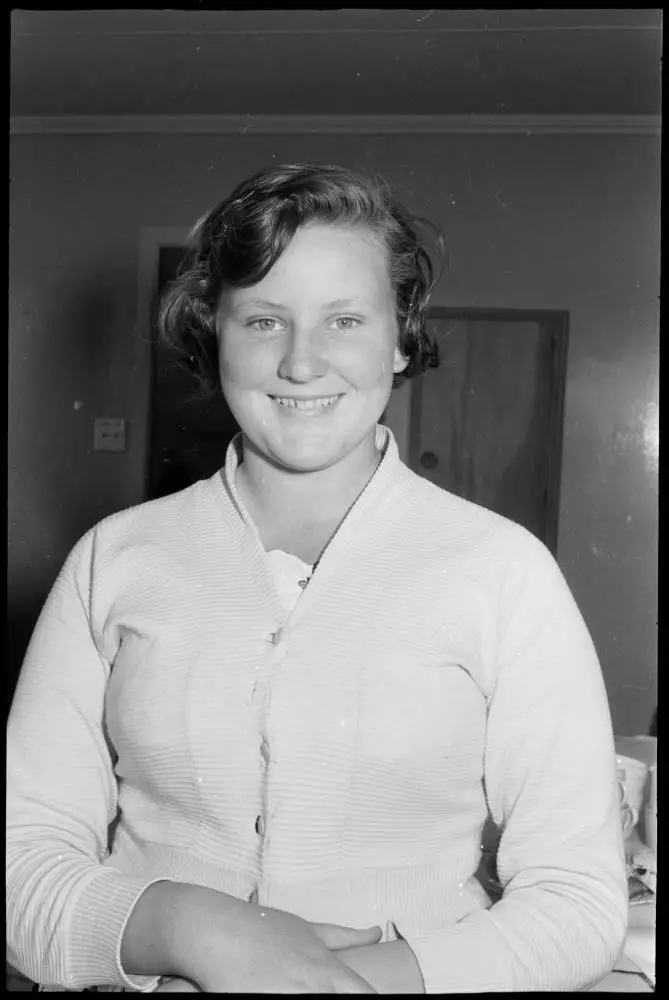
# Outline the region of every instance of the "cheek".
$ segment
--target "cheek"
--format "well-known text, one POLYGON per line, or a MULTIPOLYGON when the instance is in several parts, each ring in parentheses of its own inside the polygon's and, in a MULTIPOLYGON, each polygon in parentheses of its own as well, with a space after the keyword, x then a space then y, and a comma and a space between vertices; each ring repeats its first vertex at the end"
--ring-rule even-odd
POLYGON ((235 349, 234 345, 225 344, 219 351, 219 367, 222 384, 230 386, 250 387, 267 377, 268 357, 262 352, 255 352, 249 349, 248 345, 244 345, 243 349, 235 349))
POLYGON ((227 358, 224 357, 222 353, 219 353, 219 369, 221 382, 224 383, 230 380, 232 375, 231 366, 227 358))
POLYGON ((394 346, 385 339, 381 341, 367 344, 360 350, 352 364, 352 371, 357 371, 358 381, 371 388, 384 387, 392 378, 394 355, 394 346))

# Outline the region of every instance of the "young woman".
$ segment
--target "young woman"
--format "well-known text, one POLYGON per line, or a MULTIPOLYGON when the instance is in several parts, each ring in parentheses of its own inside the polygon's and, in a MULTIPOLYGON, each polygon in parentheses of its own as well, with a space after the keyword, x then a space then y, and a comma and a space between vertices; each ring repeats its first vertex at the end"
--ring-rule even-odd
POLYGON ((391 432, 378 423, 396 378, 419 373, 430 351, 423 320, 432 284, 431 261, 410 218, 383 186, 336 166, 289 165, 269 168, 242 184, 195 226, 189 264, 167 294, 160 317, 161 332, 200 375, 205 389, 221 389, 242 431, 231 444, 221 472, 176 494, 112 515, 75 545, 45 606, 26 657, 9 720, 7 885, 9 960, 34 981, 74 990, 97 984, 128 991, 427 993, 580 989, 608 973, 623 947, 627 897, 610 716, 601 671, 588 633, 553 556, 522 527, 435 487, 402 464, 391 432), (481 830, 489 815, 499 829, 498 878, 504 894, 494 905, 475 876, 481 856, 481 830))

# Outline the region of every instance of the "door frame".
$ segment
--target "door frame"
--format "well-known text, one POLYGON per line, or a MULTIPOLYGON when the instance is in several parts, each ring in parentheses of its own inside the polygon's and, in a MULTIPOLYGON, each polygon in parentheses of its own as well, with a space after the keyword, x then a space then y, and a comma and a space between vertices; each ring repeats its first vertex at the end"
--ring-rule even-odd
MULTIPOLYGON (((548 480, 546 502, 546 529, 544 542, 555 556, 557 550, 562 464, 562 451, 564 431, 564 413, 569 337, 569 312, 562 310, 510 309, 498 308, 453 308, 436 306, 428 309, 427 320, 474 320, 509 322, 535 322, 545 331, 551 342, 550 422, 551 432, 548 444, 548 480)), ((420 392, 412 392, 409 400, 405 402, 403 415, 408 436, 405 462, 417 473, 420 445, 419 434, 420 392)))
POLYGON ((144 501, 149 497, 151 470, 151 430, 153 415, 153 400, 155 373, 154 328, 154 309, 158 287, 160 252, 165 247, 186 247, 191 226, 164 226, 144 226, 139 229, 138 240, 138 272, 136 338, 138 355, 137 360, 137 370, 146 372, 145 384, 146 388, 143 424, 144 445, 142 490, 144 501))

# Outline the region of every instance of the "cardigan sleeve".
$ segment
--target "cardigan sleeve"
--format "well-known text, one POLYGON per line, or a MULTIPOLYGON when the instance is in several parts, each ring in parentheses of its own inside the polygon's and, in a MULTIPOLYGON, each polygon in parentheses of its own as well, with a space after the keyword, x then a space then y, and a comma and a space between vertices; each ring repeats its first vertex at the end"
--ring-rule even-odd
POLYGON ((572 991, 586 988, 609 972, 624 949, 628 907, 623 841, 618 807, 613 733, 603 677, 590 635, 556 562, 542 544, 520 528, 500 598, 496 675, 489 703, 483 779, 491 815, 501 833, 497 861, 498 877, 504 891, 501 899, 489 909, 471 915, 442 932, 408 940, 421 967, 427 993, 476 992, 572 991))
POLYGON ((95 531, 83 537, 71 552, 47 600, 34 631, 17 684, 8 722, 6 888, 8 961, 33 981, 77 990, 95 984, 124 986, 138 991, 152 991, 158 978, 126 976, 120 964, 120 945, 125 924, 136 901, 152 881, 132 878, 102 864, 107 855, 108 829, 117 811, 117 786, 103 725, 105 693, 110 667, 98 650, 90 620, 91 571, 95 531))

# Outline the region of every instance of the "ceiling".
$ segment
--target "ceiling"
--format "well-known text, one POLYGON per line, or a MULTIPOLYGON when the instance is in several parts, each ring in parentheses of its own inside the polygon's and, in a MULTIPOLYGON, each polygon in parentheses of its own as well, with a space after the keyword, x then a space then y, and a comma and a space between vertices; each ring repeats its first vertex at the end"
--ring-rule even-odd
POLYGON ((565 10, 262 10, 218 11, 138 10, 34 11, 12 11, 11 116, 122 115, 372 115, 377 114, 428 115, 658 115, 661 107, 661 9, 565 10))

